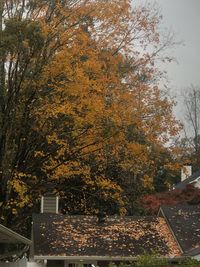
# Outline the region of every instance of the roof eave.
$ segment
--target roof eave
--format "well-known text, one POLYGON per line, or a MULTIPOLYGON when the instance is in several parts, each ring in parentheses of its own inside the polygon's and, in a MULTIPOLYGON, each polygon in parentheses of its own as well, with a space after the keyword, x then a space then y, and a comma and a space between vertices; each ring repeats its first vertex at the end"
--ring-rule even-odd
POLYGON ((70 260, 87 261, 89 260, 94 261, 102 261, 106 260, 107 261, 111 261, 116 260, 116 261, 120 260, 125 261, 132 261, 136 260, 136 256, 124 256, 126 257, 120 256, 71 256, 47 255, 35 255, 34 258, 34 260, 70 260))
POLYGON ((161 206, 158 213, 158 215, 161 214, 162 214, 162 215, 164 218, 169 229, 171 233, 174 238, 174 239, 176 242, 182 254, 184 253, 184 252, 179 242, 178 241, 178 240, 174 232, 173 233, 173 229, 171 227, 170 223, 165 215, 164 211, 163 210, 161 206))
POLYGON ((24 244, 31 245, 32 243, 32 241, 15 232, 8 228, 0 224, 0 232, 1 232, 17 241, 24 244))
MULTIPOLYGON (((77 261, 89 261, 87 260, 94 261, 135 261, 137 260, 137 256, 64 256, 46 255, 35 255, 34 258, 34 260, 67 260, 72 261, 70 260, 77 261)), ((173 260, 185 258, 186 257, 178 256, 171 257, 169 256, 163 256, 163 258, 165 258, 171 261, 172 260, 173 262, 173 260)))

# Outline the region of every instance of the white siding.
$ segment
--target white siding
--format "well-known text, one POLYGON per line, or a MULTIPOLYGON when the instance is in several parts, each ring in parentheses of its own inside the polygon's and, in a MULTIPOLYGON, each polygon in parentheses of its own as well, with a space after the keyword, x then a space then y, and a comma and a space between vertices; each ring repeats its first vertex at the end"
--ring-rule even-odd
POLYGON ((196 260, 200 261, 200 254, 197 255, 191 258, 197 259, 196 260))
POLYGON ((200 188, 200 179, 199 177, 196 181, 196 183, 194 185, 195 187, 200 188))
POLYGON ((28 262, 27 265, 27 267, 45 267, 46 265, 44 263, 32 262, 28 262))

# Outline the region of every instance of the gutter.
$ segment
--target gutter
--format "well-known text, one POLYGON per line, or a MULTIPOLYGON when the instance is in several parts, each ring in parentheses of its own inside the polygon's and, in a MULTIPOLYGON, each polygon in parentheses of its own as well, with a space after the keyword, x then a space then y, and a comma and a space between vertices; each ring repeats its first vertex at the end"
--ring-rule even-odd
MULTIPOLYGON (((44 260, 60 260, 77 261, 128 261, 132 262, 137 260, 137 256, 67 256, 41 255, 35 255, 34 258, 34 260, 39 260, 37 261, 44 260)), ((171 258, 164 256, 162 257, 165 258, 169 260, 169 262, 171 262, 186 258, 181 256, 171 258)))
POLYGON ((136 257, 132 256, 125 257, 121 256, 60 256, 40 255, 35 255, 34 258, 34 260, 70 260, 85 261, 89 261, 87 260, 94 261, 132 261, 136 260, 136 257))

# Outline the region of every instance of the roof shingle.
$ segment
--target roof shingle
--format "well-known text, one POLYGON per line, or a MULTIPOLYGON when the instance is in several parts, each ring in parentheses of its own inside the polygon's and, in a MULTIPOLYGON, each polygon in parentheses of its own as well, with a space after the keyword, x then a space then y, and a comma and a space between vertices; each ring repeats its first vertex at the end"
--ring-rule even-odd
POLYGON ((170 226, 180 245, 184 253, 188 253, 190 250, 194 250, 195 249, 200 248, 200 205, 178 205, 174 206, 162 206, 161 209, 170 226))
POLYGON ((163 218, 147 217, 138 218, 134 217, 106 217, 106 221, 103 223, 99 223, 97 217, 93 216, 72 216, 57 214, 34 214, 33 219, 34 247, 35 255, 39 256, 43 255, 50 256, 91 256, 134 257, 142 254, 155 252, 163 256, 176 255, 180 254, 178 247, 173 238, 163 218))

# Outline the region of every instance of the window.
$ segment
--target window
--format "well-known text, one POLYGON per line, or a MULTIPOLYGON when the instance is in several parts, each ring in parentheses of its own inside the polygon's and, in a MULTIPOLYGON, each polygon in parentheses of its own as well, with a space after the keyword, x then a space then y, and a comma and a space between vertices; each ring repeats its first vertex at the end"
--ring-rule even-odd
POLYGON ((78 267, 78 264, 76 263, 70 263, 69 262, 68 267, 78 267))
POLYGON ((66 263, 68 262, 65 262, 65 267, 93 267, 97 266, 97 264, 92 262, 86 262, 86 263, 79 261, 81 262, 70 263, 71 262, 66 263))

